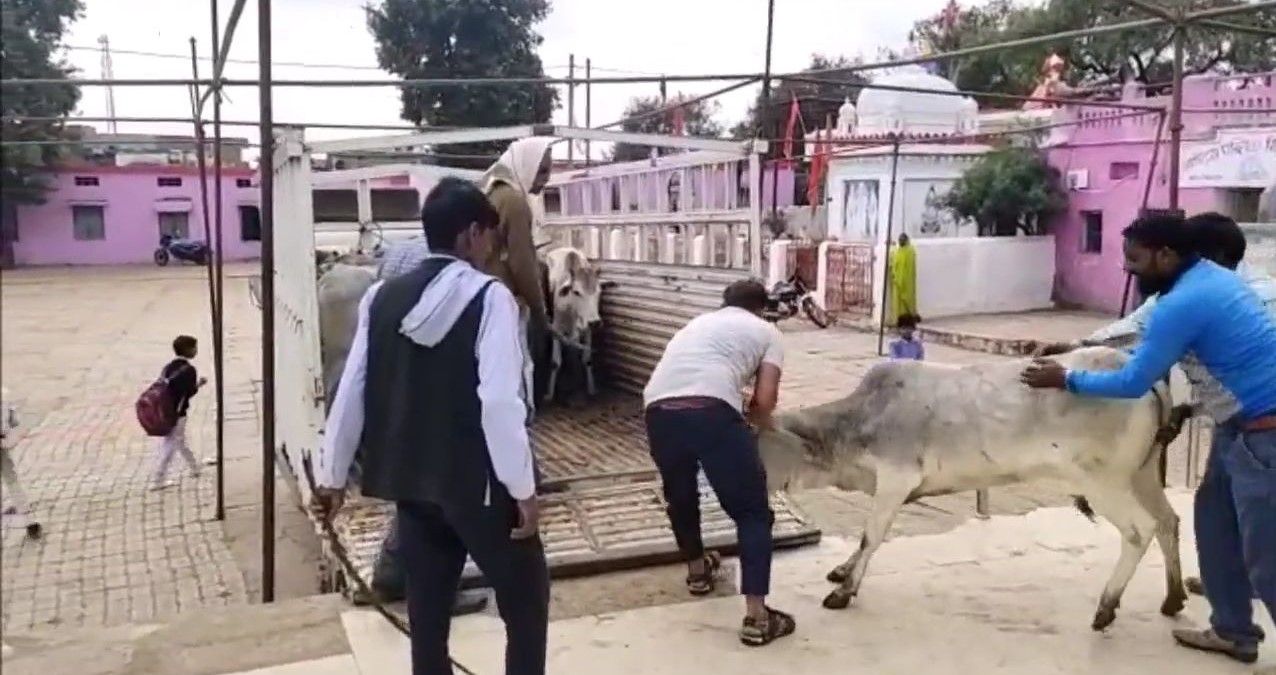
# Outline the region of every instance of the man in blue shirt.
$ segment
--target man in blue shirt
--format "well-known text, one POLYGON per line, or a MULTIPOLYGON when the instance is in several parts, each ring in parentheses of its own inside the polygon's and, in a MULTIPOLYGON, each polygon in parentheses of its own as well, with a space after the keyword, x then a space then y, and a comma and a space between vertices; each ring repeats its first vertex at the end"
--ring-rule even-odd
POLYGON ((1136 276, 1143 295, 1158 294, 1158 302, 1151 311, 1141 343, 1122 370, 1109 372, 1068 371, 1053 361, 1039 359, 1023 373, 1022 380, 1031 387, 1064 389, 1080 396, 1135 398, 1143 396, 1184 356, 1191 353, 1238 403, 1238 413, 1215 428, 1210 461, 1195 500, 1196 535, 1202 578, 1213 612, 1210 630, 1175 629, 1174 637, 1183 646, 1225 654, 1246 664, 1256 661, 1262 632, 1254 622, 1251 598, 1256 595, 1276 618, 1276 325, 1253 290, 1237 274, 1195 254, 1189 227, 1178 217, 1157 216, 1138 219, 1124 231, 1126 270, 1136 276))

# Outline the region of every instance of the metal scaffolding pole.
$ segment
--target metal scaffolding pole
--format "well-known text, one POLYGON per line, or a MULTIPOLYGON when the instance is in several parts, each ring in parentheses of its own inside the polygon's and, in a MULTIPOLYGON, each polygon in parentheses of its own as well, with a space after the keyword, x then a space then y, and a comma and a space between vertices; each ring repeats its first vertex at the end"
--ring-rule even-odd
MULTIPOLYGON (((205 137, 199 104, 201 97, 198 86, 192 86, 191 93, 192 122, 197 143, 196 151, 199 176, 202 222, 209 256, 206 260, 214 365, 214 382, 216 393, 217 460, 215 466, 218 499, 215 508, 215 518, 219 521, 224 520, 224 505, 222 499, 224 480, 224 467, 221 450, 222 433, 224 416, 223 386, 224 378, 222 355, 223 315, 221 311, 219 270, 216 263, 220 234, 211 227, 209 200, 208 171, 206 152, 208 148, 205 137)), ((193 76, 199 78, 197 43, 195 37, 190 37, 191 64, 193 76)), ((217 190, 220 203, 220 185, 217 190)))
POLYGON ((274 144, 271 56, 271 25, 272 21, 271 0, 258 0, 258 38, 260 142, 261 236, 262 348, 263 417, 262 422, 262 487, 261 554, 262 602, 274 602, 275 582, 275 463, 276 439, 274 256, 274 144))
POLYGON ((1185 27, 1181 25, 1175 27, 1173 41, 1173 76, 1172 95, 1169 116, 1170 147, 1169 152, 1169 189, 1168 208, 1176 211, 1179 207, 1179 190, 1181 163, 1181 141, 1183 126, 1182 117, 1184 53, 1185 27))
MULTIPOLYGON (((592 90, 591 92, 592 78, 592 66, 591 59, 587 57, 585 63, 585 81, 584 88, 585 102, 584 121, 586 129, 591 127, 592 90)), ((588 168, 592 163, 592 149, 590 140, 585 140, 585 164, 588 168)))
MULTIPOLYGON (((217 412, 216 421, 216 481, 215 514, 217 520, 225 520, 225 370, 224 366, 225 350, 225 337, 223 199, 223 172, 221 111, 222 95, 218 84, 225 61, 220 55, 221 47, 218 13, 218 0, 211 0, 211 48, 214 54, 219 54, 219 61, 214 66, 214 84, 212 89, 213 113, 214 236, 212 246, 212 266, 215 272, 215 295, 217 324, 215 328, 213 345, 214 349, 215 395, 217 412)), ((242 13, 243 0, 237 0, 236 5, 242 13)))

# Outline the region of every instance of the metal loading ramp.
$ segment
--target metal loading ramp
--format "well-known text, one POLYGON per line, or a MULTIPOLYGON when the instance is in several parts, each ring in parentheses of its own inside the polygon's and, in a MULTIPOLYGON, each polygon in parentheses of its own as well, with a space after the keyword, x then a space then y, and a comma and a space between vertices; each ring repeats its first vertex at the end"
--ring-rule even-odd
MULTIPOLYGON (((675 562, 680 560, 667 520, 660 482, 648 454, 639 399, 630 395, 608 394, 584 409, 548 409, 538 417, 531 433, 548 494, 542 496, 542 534, 553 578, 578 577, 675 562)), ((356 568, 365 580, 371 580, 374 561, 393 514, 392 504, 354 497, 333 523, 356 568)), ((796 506, 779 494, 772 496, 774 546, 779 550, 818 543, 821 533, 796 506)), ((734 555, 737 543, 734 526, 701 476, 702 525, 706 547, 734 555)), ((354 587, 337 568, 328 575, 335 589, 350 594, 354 587)), ((465 586, 482 585, 480 572, 471 562, 465 570, 465 586)))

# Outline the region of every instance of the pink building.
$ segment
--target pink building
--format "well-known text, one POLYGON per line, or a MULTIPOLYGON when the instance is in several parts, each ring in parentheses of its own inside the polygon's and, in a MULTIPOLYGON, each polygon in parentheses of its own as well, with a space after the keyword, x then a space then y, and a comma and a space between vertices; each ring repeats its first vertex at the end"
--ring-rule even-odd
MULTIPOLYGON (((1118 311, 1125 282, 1121 231, 1136 217, 1142 205, 1145 186, 1151 173, 1150 208, 1165 208, 1169 202, 1168 175, 1168 143, 1161 146, 1155 167, 1151 162, 1158 124, 1157 113, 1133 116, 1119 109, 1074 106, 1058 111, 1059 120, 1078 120, 1080 124, 1056 130, 1048 142, 1050 162, 1063 173, 1069 190, 1069 209, 1055 223, 1057 273, 1055 287, 1057 301, 1100 310, 1118 311)), ((1200 76, 1186 79, 1183 98, 1184 114, 1179 207, 1189 214, 1212 210, 1228 214, 1240 222, 1256 222, 1259 196, 1263 188, 1276 180, 1276 114, 1269 112, 1276 104, 1276 72, 1257 75, 1224 77, 1200 76)), ((1131 86, 1124 95, 1127 101, 1168 106, 1168 97, 1143 98, 1138 87, 1131 86)))
MULTIPOLYGON (((13 258, 16 265, 101 265, 151 262, 161 234, 211 241, 211 224, 203 219, 198 170, 192 167, 153 165, 65 167, 55 174, 44 204, 18 206, 13 241, 13 258)), ((258 258, 261 232, 258 190, 252 168, 224 168, 222 192, 223 214, 222 248, 226 261, 258 258)), ((210 222, 212 218, 214 185, 209 180, 210 222)))

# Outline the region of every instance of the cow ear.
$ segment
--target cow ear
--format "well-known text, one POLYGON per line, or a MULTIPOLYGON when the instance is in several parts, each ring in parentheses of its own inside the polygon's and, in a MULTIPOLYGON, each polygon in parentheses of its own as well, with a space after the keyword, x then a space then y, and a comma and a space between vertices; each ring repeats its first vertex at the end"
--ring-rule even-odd
POLYGON ((581 262, 578 256, 572 252, 565 256, 564 264, 566 272, 570 275, 574 277, 581 271, 581 262))

